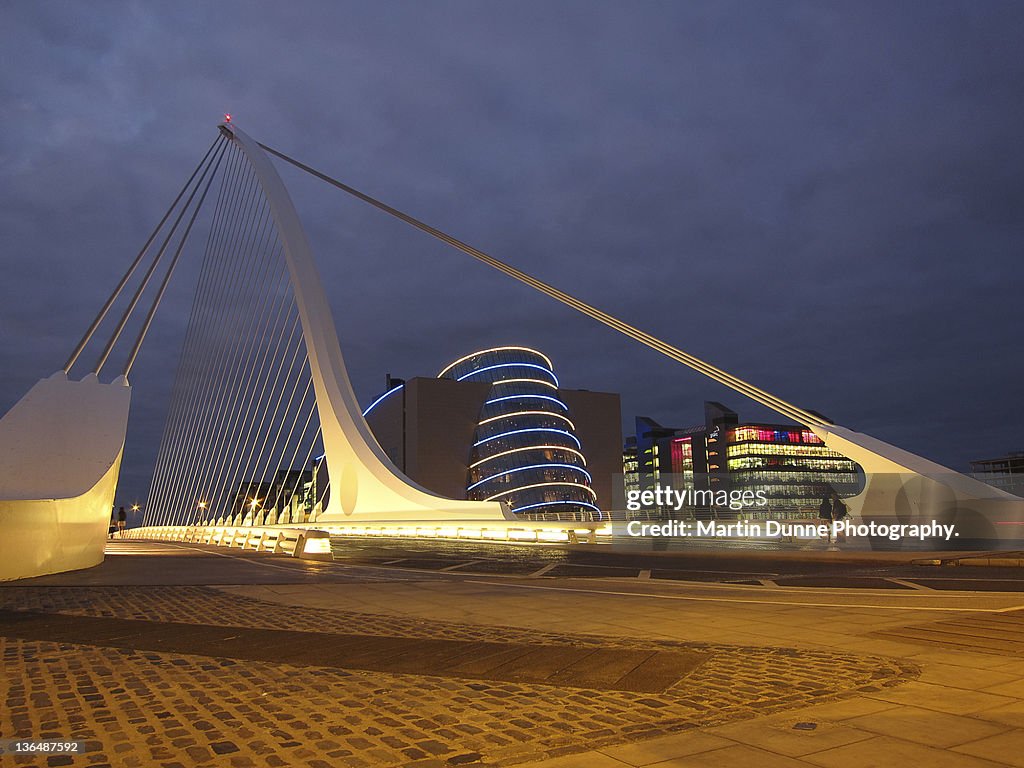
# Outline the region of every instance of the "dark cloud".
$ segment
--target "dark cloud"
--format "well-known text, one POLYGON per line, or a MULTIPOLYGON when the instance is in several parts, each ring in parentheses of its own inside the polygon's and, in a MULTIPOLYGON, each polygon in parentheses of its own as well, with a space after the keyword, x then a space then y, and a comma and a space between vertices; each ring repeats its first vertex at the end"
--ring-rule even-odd
MULTIPOLYGON (((250 133, 786 398, 961 470, 969 459, 1021 448, 1021 245, 1024 241, 1024 158, 1018 137, 1024 113, 1023 7, 1013 2, 928 2, 906 3, 416 3, 7 3, 0 26, 0 231, 4 280, 0 289, 0 408, 6 409, 38 378, 56 369, 207 145, 222 112, 229 110, 250 133)), ((702 399, 720 399, 753 418, 765 411, 292 170, 283 170, 320 262, 357 392, 366 401, 381 387, 383 374, 430 375, 452 358, 493 342, 528 342, 550 353, 568 385, 622 392, 626 419, 642 413, 676 425, 699 421, 702 399)), ((125 494, 144 496, 188 309, 194 265, 185 267, 133 376, 135 402, 125 470, 125 494)))

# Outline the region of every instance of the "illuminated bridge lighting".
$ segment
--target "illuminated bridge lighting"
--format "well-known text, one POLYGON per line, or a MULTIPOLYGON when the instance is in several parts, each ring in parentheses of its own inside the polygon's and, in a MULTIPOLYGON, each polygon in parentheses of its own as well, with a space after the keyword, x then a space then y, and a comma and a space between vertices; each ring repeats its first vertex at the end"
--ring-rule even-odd
POLYGON ((580 451, 566 446, 554 445, 530 445, 505 451, 491 455, 470 465, 470 469, 475 468, 487 462, 513 454, 530 451, 564 451, 574 454, 582 462, 582 466, 586 466, 586 458, 580 451))
POLYGON ((391 395, 402 389, 404 385, 400 384, 380 396, 369 405, 362 413, 364 417, 372 411, 375 407, 386 399, 391 395))
POLYGON ((483 501, 502 498, 517 514, 527 512, 530 519, 569 519, 587 521, 601 517, 580 441, 575 434, 576 426, 569 417, 569 406, 558 397, 558 381, 549 358, 534 350, 519 346, 503 346, 481 351, 461 358, 445 368, 439 376, 458 380, 487 381, 492 385, 490 397, 482 403, 467 475, 467 499, 483 501))
POLYGON ((592 482, 592 477, 586 470, 576 465, 560 463, 541 463, 504 470, 481 480, 469 486, 466 490, 471 490, 476 487, 497 478, 524 471, 547 468, 565 468, 580 472, 586 477, 589 482, 592 482))

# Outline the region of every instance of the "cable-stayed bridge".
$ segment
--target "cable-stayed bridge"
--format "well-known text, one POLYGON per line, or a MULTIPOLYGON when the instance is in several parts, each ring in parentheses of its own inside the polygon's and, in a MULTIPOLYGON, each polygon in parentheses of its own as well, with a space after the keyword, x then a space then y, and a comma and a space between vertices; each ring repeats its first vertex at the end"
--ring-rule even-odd
MULTIPOLYGON (((144 527, 132 535, 217 542, 256 540, 255 546, 300 547, 324 537, 318 531, 390 526, 396 530, 505 532, 521 529, 524 523, 503 503, 445 499, 411 482, 394 467, 369 431, 351 386, 329 306, 303 226, 270 156, 288 163, 599 322, 719 382, 815 432, 828 447, 860 463, 868 478, 863 492, 851 504, 854 514, 913 521, 940 517, 978 538, 1020 538, 1023 500, 886 443, 838 425, 732 375, 254 139, 226 122, 61 368, 39 383, 0 420, 0 578, 14 578, 96 565, 100 563, 123 450, 131 392, 129 377, 202 210, 213 209, 164 432, 145 509, 144 527)), ((569 539, 593 535, 596 525, 530 523, 533 535, 569 539)))

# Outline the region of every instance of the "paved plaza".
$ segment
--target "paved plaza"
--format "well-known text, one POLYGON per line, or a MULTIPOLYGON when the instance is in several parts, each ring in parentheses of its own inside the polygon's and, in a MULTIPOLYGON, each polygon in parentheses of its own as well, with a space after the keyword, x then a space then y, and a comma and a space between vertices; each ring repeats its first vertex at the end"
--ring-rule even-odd
POLYGON ((190 545, 115 542, 99 569, 0 585, 0 637, 4 666, 0 738, 84 740, 88 751, 78 756, 4 757, 15 765, 147 766, 395 766, 524 765, 596 768, 631 766, 959 766, 1024 766, 1024 595, 1011 591, 981 593, 944 589, 832 589, 614 578, 525 577, 311 562, 190 545))

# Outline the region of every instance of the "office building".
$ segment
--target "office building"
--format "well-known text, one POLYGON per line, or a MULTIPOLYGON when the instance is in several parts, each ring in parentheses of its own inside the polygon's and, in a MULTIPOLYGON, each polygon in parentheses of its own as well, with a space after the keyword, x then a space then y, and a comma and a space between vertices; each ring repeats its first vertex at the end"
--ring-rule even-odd
POLYGON ((972 472, 976 478, 988 484, 1014 494, 1024 495, 1024 451, 1017 451, 998 458, 975 460, 970 462, 972 472))
MULTIPOLYGON (((646 417, 636 418, 636 437, 626 443, 624 451, 624 471, 627 485, 645 489, 659 483, 716 491, 760 491, 768 501, 764 506, 743 511, 745 516, 805 516, 815 514, 823 496, 836 492, 843 497, 855 495, 862 488, 863 474, 856 463, 829 449, 811 430, 795 425, 741 422, 737 413, 717 402, 705 402, 705 424, 683 429, 665 427, 646 417), (627 476, 635 462, 635 477, 627 476)), ((691 511, 699 516, 730 512, 709 507, 695 507, 691 511)), ((651 516, 664 517, 666 509, 646 510, 651 516)))

